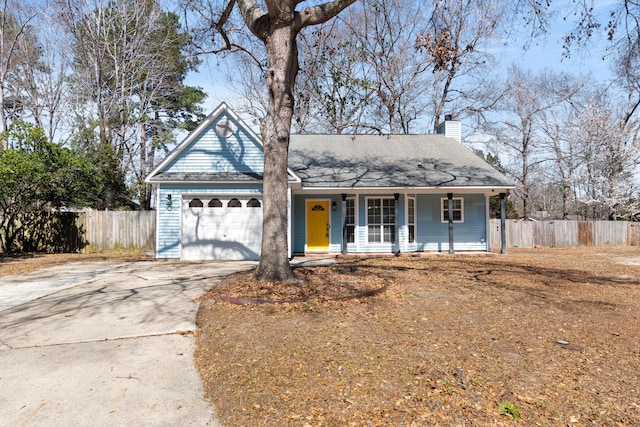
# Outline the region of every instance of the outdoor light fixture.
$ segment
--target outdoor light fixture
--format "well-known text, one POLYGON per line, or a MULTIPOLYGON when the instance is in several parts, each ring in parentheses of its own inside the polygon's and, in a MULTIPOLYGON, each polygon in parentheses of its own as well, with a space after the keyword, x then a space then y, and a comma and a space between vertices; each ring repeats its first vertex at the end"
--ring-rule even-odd
POLYGON ((333 201, 331 207, 332 211, 336 211, 337 209, 337 205, 335 201, 333 201))
POLYGON ((172 195, 173 194, 169 193, 166 198, 166 207, 169 209, 171 209, 172 205, 172 195))

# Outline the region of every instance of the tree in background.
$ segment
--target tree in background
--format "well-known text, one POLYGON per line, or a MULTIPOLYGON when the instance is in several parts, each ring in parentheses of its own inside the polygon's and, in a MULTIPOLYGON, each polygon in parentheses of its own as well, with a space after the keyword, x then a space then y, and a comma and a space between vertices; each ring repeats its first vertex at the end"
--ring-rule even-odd
POLYGON ((0 252, 7 253, 26 251, 41 250, 43 217, 53 209, 86 205, 92 202, 94 189, 98 186, 96 169, 83 157, 71 150, 49 142, 43 130, 25 122, 14 122, 2 135, 3 142, 10 148, 0 150, 0 238, 0 252))
POLYGON ((509 174, 518 183, 514 193, 520 203, 522 216, 527 219, 532 215, 532 189, 540 185, 540 180, 533 181, 534 176, 540 178, 542 165, 549 160, 549 153, 541 148, 542 140, 540 128, 545 112, 572 98, 581 87, 566 76, 547 71, 536 74, 531 73, 514 66, 510 71, 505 83, 505 93, 496 106, 498 114, 494 115, 494 121, 488 121, 484 124, 487 134, 491 135, 490 145, 496 152, 505 153, 509 161, 504 165, 509 174))
POLYGON ((611 108, 604 99, 593 98, 578 112, 578 123, 573 136, 579 162, 576 172, 577 176, 575 190, 578 209, 586 219, 618 219, 640 211, 637 201, 637 183, 634 183, 633 169, 640 160, 640 149, 636 135, 629 132, 625 123, 627 114, 618 112, 611 108))
POLYGON ((493 86, 487 77, 495 64, 494 60, 485 48, 503 36, 502 31, 506 25, 512 25, 504 22, 509 13, 510 9, 503 4, 481 0, 434 0, 427 27, 417 40, 417 49, 433 60, 433 81, 432 85, 430 117, 431 129, 435 132, 445 113, 458 117, 482 111, 493 105, 500 96, 501 91, 489 92, 482 89, 493 86))
MULTIPOLYGON (((375 94, 366 71, 366 60, 358 39, 354 37, 348 22, 337 19, 316 27, 312 31, 300 34, 300 71, 296 92, 297 103, 295 107, 294 128, 297 133, 325 133, 332 134, 355 133, 366 133, 375 128, 367 116, 367 110, 371 108, 375 94)), ((345 21, 354 15, 347 12, 345 21)))
MULTIPOLYGON (((507 171, 502 165, 498 156, 491 153, 492 152, 487 152, 486 156, 480 151, 478 154, 490 165, 504 175, 507 175, 507 171)), ((490 196, 489 203, 490 201, 490 218, 501 218, 501 200, 499 195, 490 196)), ((506 219, 519 219, 519 216, 513 202, 510 198, 507 198, 505 205, 505 209, 506 219)))
POLYGON ((197 66, 198 61, 187 59, 184 52, 188 41, 176 14, 164 12, 155 0, 121 0, 108 2, 100 0, 60 0, 56 5, 57 19, 73 38, 74 70, 73 88, 78 101, 75 115, 78 135, 73 143, 89 145, 81 150, 94 158, 96 164, 107 173, 107 168, 114 177, 106 182, 111 188, 106 190, 103 204, 109 208, 121 206, 132 197, 139 198, 142 208, 149 207, 151 194, 144 180, 153 166, 156 151, 173 139, 172 131, 182 127, 190 129, 204 116, 198 105, 204 98, 203 90, 184 85, 185 74, 197 66), (122 191, 125 186, 129 194, 122 191))
POLYGON ((432 64, 431 59, 418 56, 415 51, 416 41, 428 17, 429 6, 422 3, 405 0, 377 0, 364 2, 348 14, 348 27, 351 33, 350 38, 358 41, 366 82, 371 94, 366 113, 365 126, 376 133, 407 134, 413 131, 413 123, 427 111, 429 83, 432 64))
POLYGON ((1 0, 0 5, 0 132, 6 131, 11 121, 19 120, 23 109, 24 87, 21 82, 22 77, 27 71, 41 66, 40 58, 41 54, 39 41, 32 25, 39 12, 33 5, 28 2, 12 0, 1 0))

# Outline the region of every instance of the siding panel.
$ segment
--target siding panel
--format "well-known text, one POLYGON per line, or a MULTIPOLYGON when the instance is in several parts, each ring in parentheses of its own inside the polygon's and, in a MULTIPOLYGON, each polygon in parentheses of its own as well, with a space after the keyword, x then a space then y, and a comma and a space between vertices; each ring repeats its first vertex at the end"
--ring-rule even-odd
POLYGON ((227 139, 219 137, 215 131, 215 126, 219 120, 228 120, 233 122, 232 118, 223 114, 219 119, 206 129, 190 146, 186 148, 176 160, 166 168, 166 172, 249 172, 256 172, 261 173, 263 169, 263 154, 262 147, 255 141, 235 121, 234 124, 239 130, 227 139))
MULTIPOLYGON (((417 216, 418 220, 417 229, 417 247, 419 251, 448 251, 449 247, 448 228, 448 223, 441 222, 441 199, 447 195, 418 195, 417 203, 418 207, 417 216)), ((454 223, 454 250, 486 250, 486 198, 482 195, 454 195, 454 197, 462 197, 464 201, 464 223, 454 223)))

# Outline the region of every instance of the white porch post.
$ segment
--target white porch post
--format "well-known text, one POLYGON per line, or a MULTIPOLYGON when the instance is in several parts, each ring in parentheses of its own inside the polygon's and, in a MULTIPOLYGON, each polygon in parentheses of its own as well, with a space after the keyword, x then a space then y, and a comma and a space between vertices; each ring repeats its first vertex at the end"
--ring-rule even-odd
POLYGON ((288 187, 287 192, 287 222, 288 244, 288 256, 290 260, 292 257, 292 194, 291 187, 288 187))

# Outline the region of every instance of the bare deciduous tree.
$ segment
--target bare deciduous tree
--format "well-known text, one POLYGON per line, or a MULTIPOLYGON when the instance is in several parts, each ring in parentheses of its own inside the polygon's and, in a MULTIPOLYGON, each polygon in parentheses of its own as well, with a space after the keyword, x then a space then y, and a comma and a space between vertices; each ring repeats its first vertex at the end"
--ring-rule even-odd
MULTIPOLYGON (((434 0, 433 9, 425 32, 418 37, 417 48, 433 59, 433 71, 434 79, 431 97, 432 105, 431 125, 434 132, 445 112, 459 116, 463 112, 484 109, 481 105, 474 106, 471 102, 473 98, 472 91, 478 93, 480 88, 485 84, 483 81, 494 61, 485 48, 501 35, 500 31, 505 24, 503 21, 508 9, 498 2, 489 2, 481 0, 434 0), (458 82, 466 77, 467 83, 458 82)), ((480 105, 492 104, 495 96, 486 99, 483 95, 480 99, 480 105)))
MULTIPOLYGON (((260 280, 270 282, 295 280, 288 260, 287 177, 288 149, 294 108, 295 84, 299 67, 297 39, 300 31, 307 27, 324 23, 352 4, 356 0, 335 0, 319 4, 315 3, 303 8, 304 0, 267 0, 261 5, 255 0, 229 0, 221 2, 196 0, 188 3, 190 10, 204 20, 198 27, 203 31, 194 39, 196 43, 212 36, 211 31, 223 42, 211 51, 238 50, 251 51, 237 42, 242 38, 236 35, 237 26, 232 25, 231 15, 236 5, 247 28, 253 36, 263 44, 267 56, 266 79, 268 102, 266 115, 261 124, 261 135, 264 148, 263 207, 263 230, 261 256, 255 275, 260 280)), ((194 34, 198 34, 197 28, 193 28, 194 34)))
POLYGON ((637 135, 626 124, 626 111, 615 111, 602 96, 592 96, 577 114, 577 124, 573 142, 577 147, 579 164, 577 169, 576 190, 577 201, 584 207, 584 216, 590 219, 615 219, 637 209, 637 189, 634 182, 634 172, 640 158, 637 135))
POLYGON ((156 149, 167 140, 170 131, 183 123, 189 124, 202 116, 196 106, 205 97, 201 90, 182 85, 187 73, 198 61, 186 59, 182 51, 187 43, 187 37, 181 30, 177 15, 164 12, 156 0, 58 0, 56 8, 58 20, 73 38, 72 46, 74 55, 74 88, 76 96, 85 103, 76 103, 89 118, 81 121, 80 128, 91 128, 97 123, 98 141, 91 141, 97 162, 104 166, 106 175, 112 176, 106 187, 112 189, 105 194, 104 207, 112 207, 123 201, 117 198, 123 195, 125 178, 129 187, 140 199, 142 208, 150 206, 150 191, 144 180, 153 164, 156 149))
POLYGON ((506 92, 498 105, 499 117, 495 122, 487 123, 486 130, 492 134, 497 148, 509 158, 506 167, 509 172, 516 180, 518 185, 514 193, 522 204, 522 217, 526 219, 531 216, 531 177, 537 173, 540 165, 549 160, 548 152, 540 149, 542 141, 541 123, 545 112, 575 95, 581 86, 569 84, 573 81, 565 76, 546 71, 538 74, 530 73, 515 66, 511 68, 505 84, 506 92))
POLYGON ((298 133, 316 132, 333 134, 366 132, 368 127, 366 113, 373 101, 374 91, 370 86, 370 81, 367 72, 367 56, 361 48, 359 40, 354 35, 348 21, 353 14, 346 13, 345 21, 337 19, 316 28, 309 33, 300 33, 301 69, 298 79, 296 111, 294 127, 298 133))
POLYGON ((40 61, 40 55, 39 44, 33 30, 32 23, 40 13, 39 9, 29 2, 14 0, 3 0, 0 4, 0 132, 5 131, 8 127, 9 116, 19 114, 22 109, 22 88, 20 84, 20 78, 24 70, 38 65, 40 61))

